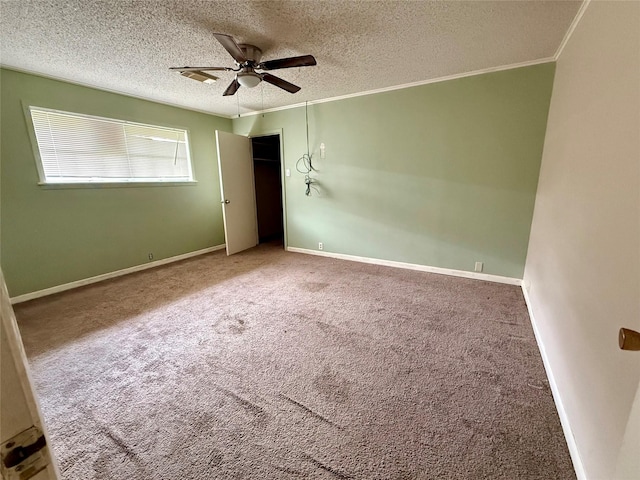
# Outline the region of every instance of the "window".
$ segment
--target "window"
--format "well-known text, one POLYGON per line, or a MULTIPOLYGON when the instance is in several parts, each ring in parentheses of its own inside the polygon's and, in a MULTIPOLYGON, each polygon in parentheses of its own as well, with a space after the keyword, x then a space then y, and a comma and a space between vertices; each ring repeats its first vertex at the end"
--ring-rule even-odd
POLYGON ((67 183, 181 182, 193 182, 193 177, 189 152, 187 131, 183 130, 135 123, 58 111, 35 107, 29 107, 38 148, 37 157, 41 183, 52 184, 67 183))

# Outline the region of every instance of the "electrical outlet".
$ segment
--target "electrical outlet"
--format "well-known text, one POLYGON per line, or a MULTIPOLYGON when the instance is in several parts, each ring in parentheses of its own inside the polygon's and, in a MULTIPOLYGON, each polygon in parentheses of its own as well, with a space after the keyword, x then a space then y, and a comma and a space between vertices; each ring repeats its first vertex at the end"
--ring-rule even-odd
POLYGON ((319 250, 323 250, 323 242, 319 242, 318 244, 318 248, 319 250))
POLYGON ((290 177, 291 175, 291 170, 287 168, 285 171, 285 175, 286 177, 290 177))
POLYGON ((153 257, 153 253, 149 253, 148 255, 148 259, 151 260, 153 260, 154 256, 153 257))
POLYGON ((483 262, 475 262, 475 272, 482 272, 483 270, 483 262))
POLYGON ((320 157, 321 159, 325 159, 325 145, 326 144, 322 143, 320 145, 320 157))

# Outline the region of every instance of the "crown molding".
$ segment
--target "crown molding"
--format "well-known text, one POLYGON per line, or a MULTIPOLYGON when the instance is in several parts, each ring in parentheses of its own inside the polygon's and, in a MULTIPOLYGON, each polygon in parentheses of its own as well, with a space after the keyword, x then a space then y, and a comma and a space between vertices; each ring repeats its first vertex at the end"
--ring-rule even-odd
MULTIPOLYGON (((85 83, 72 81, 63 78, 0 64, 0 68, 37 76, 85 87, 147 101, 173 107, 228 119, 234 119, 303 107, 307 105, 313 105, 399 90, 430 84, 437 83, 474 76, 548 63, 555 62, 562 49, 559 49, 554 56, 523 62, 492 67, 419 81, 386 87, 349 94, 304 102, 283 106, 231 115, 227 115, 204 110, 187 107, 146 97, 125 93, 118 91, 90 85, 85 83)), ((563 40, 561 48, 563 48, 585 10, 587 4, 592 0, 585 0, 563 40)))
MULTIPOLYGON (((322 99, 298 103, 286 106, 277 107, 240 114, 240 118, 296 108, 312 105, 336 101, 363 96, 376 94, 436 83, 474 76, 490 73, 555 62, 555 57, 547 57, 540 59, 494 67, 440 77, 426 80, 403 84, 371 90, 322 99)), ((237 114, 231 118, 238 118, 237 114)))
POLYGON ((574 32, 578 24, 582 18, 587 8, 591 2, 591 0, 584 0, 582 4, 567 31, 561 43, 553 57, 554 61, 558 60, 564 49, 574 32))

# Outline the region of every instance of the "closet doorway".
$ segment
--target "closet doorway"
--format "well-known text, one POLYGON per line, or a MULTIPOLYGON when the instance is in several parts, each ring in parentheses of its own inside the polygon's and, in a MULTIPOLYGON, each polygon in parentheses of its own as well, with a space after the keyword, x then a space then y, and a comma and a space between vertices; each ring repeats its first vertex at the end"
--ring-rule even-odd
POLYGON ((251 137, 254 172, 255 196, 256 201, 258 236, 260 244, 267 242, 280 245, 284 248, 284 237, 285 233, 283 199, 281 155, 281 149, 280 134, 251 137))

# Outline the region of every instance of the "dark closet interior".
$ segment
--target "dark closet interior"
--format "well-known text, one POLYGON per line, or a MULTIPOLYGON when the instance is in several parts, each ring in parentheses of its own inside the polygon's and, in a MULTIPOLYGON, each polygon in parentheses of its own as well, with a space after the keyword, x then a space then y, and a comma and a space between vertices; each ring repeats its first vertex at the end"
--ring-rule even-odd
POLYGON ((255 185, 257 216, 259 242, 284 241, 283 218, 282 187, 281 180, 280 140, 278 135, 252 138, 255 185))

